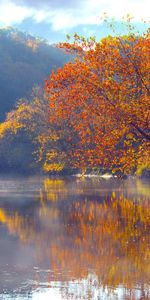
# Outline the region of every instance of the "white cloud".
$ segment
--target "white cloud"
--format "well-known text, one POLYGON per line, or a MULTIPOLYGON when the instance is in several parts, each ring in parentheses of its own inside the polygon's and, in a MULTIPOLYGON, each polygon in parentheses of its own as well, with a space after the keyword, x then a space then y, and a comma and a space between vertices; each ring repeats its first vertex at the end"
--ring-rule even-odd
POLYGON ((113 17, 116 19, 120 19, 125 16, 129 13, 134 17, 135 21, 140 21, 143 17, 147 22, 149 19, 149 0, 111 0, 81 0, 79 6, 75 5, 71 7, 66 8, 67 1, 63 1, 66 3, 63 8, 63 4, 59 7, 39 8, 27 5, 15 4, 15 1, 11 0, 0 0, 0 23, 4 25, 12 25, 15 23, 19 23, 28 17, 31 17, 38 23, 45 21, 51 25, 53 30, 56 31, 72 28, 78 25, 86 25, 97 24, 101 22, 100 18, 105 11, 109 17, 113 17))
POLYGON ((33 15, 33 10, 30 8, 19 6, 10 1, 5 0, 0 2, 0 23, 4 25, 11 25, 15 23, 19 23, 23 21, 24 19, 33 15))
POLYGON ((38 23, 42 22, 46 20, 49 21, 47 20, 51 17, 51 13, 44 10, 37 10, 39 11, 35 11, 35 13, 33 15, 33 19, 38 23))

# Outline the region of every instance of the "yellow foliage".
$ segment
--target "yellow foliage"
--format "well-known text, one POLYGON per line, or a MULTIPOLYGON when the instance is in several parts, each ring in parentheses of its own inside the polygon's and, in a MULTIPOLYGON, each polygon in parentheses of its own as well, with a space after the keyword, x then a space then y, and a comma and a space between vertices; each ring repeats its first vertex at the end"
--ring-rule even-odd
POLYGON ((60 151, 57 146, 57 141, 58 143, 61 136, 60 132, 55 130, 54 127, 49 125, 49 120, 48 103, 46 99, 44 98, 41 99, 36 96, 31 102, 25 101, 20 101, 18 102, 15 110, 7 114, 6 121, 0 124, 0 138, 4 139, 8 137, 8 139, 15 139, 22 129, 26 133, 30 141, 32 141, 34 145, 34 149, 35 149, 33 154, 35 158, 35 162, 39 163, 43 166, 43 170, 46 172, 55 171, 59 171, 63 169, 64 165, 64 153, 60 151), (55 149, 52 149, 54 145, 55 149))
POLYGON ((58 172, 62 170, 63 170, 64 166, 64 164, 62 163, 52 163, 44 162, 43 166, 43 170, 46 172, 57 171, 58 172))

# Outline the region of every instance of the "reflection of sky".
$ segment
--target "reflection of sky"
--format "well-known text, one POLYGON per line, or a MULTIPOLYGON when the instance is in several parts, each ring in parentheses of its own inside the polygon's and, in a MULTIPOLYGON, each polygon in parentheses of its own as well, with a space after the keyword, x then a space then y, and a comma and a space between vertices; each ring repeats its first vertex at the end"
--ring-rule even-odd
MULTIPOLYGON (((42 288, 38 288, 29 296, 21 295, 15 296, 15 300, 26 300, 30 299, 35 300, 64 300, 70 299, 84 300, 82 299, 91 300, 115 300, 113 299, 122 300, 127 298, 132 299, 141 300, 141 294, 140 290, 137 285, 133 290, 126 289, 120 285, 114 290, 110 286, 108 289, 103 287, 98 286, 98 282, 96 276, 90 274, 87 278, 80 281, 72 281, 61 283, 63 282, 51 282, 50 284, 45 282, 41 283, 42 288)), ((12 299, 12 295, 5 295, 5 300, 9 300, 12 299)))

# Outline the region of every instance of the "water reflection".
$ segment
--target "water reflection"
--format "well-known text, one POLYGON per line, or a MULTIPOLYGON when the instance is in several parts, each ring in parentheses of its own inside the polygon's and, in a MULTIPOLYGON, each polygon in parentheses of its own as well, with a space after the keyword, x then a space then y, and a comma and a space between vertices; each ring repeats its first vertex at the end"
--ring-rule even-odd
POLYGON ((132 179, 124 181, 112 180, 107 181, 100 179, 69 179, 30 178, 22 180, 21 185, 19 180, 0 180, 0 188, 3 192, 0 202, 0 292, 2 299, 87 299, 137 299, 150 299, 150 238, 149 234, 150 226, 150 200, 148 190, 148 182, 132 179), (13 198, 10 196, 13 189, 13 198))

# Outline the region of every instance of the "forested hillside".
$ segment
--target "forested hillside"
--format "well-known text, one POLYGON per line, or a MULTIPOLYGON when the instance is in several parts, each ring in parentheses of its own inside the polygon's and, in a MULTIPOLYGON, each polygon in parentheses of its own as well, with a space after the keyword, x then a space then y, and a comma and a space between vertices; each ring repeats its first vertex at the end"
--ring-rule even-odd
POLYGON ((62 67, 71 57, 53 45, 49 45, 48 43, 43 40, 34 37, 26 33, 20 32, 10 27, 2 28, 0 30, 0 102, 1 106, 0 111, 0 121, 4 121, 6 113, 13 109, 17 99, 28 96, 31 92, 32 88, 35 84, 42 86, 44 82, 44 79, 48 77, 53 68, 55 71, 58 67, 62 67))

